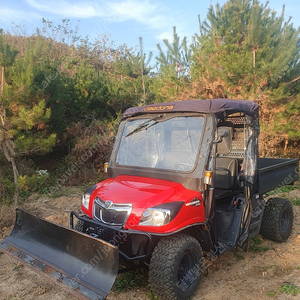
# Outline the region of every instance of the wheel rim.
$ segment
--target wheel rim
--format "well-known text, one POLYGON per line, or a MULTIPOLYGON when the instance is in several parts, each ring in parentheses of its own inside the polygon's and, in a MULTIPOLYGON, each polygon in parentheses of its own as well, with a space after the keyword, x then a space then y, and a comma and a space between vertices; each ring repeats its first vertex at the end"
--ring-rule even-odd
POLYGON ((284 210, 281 217, 281 223, 280 221, 281 230, 282 232, 286 232, 289 226, 290 218, 289 212, 288 210, 284 210))
POLYGON ((196 278, 196 270, 192 270, 194 269, 197 263, 197 260, 194 254, 190 252, 186 252, 183 256, 179 265, 177 274, 178 282, 184 285, 186 289, 190 287, 194 282, 196 278))

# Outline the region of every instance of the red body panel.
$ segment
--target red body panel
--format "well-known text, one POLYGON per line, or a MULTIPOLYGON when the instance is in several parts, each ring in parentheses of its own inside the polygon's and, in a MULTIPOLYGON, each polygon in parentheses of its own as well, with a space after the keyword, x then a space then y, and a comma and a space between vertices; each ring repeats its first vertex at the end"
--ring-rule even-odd
POLYGON ((125 228, 147 232, 160 233, 170 233, 181 229, 187 226, 205 222, 205 213, 204 206, 201 194, 196 191, 186 189, 182 184, 169 181, 162 180, 144 177, 122 175, 115 178, 111 178, 97 184, 97 188, 92 192, 88 211, 82 205, 82 211, 89 216, 93 218, 93 207, 96 196, 105 201, 109 200, 115 203, 132 204, 132 212, 127 221, 125 228), (139 222, 145 209, 161 204, 178 201, 185 202, 178 214, 170 223, 162 226, 140 226, 139 222), (186 206, 186 204, 196 198, 200 200, 200 206, 186 206))

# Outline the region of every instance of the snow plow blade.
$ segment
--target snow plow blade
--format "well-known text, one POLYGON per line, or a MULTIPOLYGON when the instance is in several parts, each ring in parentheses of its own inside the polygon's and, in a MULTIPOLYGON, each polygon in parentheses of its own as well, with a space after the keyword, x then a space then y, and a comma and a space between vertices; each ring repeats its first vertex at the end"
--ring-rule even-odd
POLYGON ((16 219, 14 227, 9 236, 0 243, 0 251, 4 252, 17 259, 23 264, 28 265, 39 273, 49 275, 75 296, 80 299, 105 299, 113 285, 118 272, 119 260, 119 249, 103 241, 89 236, 63 226, 58 225, 35 216, 21 209, 16 209, 16 219))

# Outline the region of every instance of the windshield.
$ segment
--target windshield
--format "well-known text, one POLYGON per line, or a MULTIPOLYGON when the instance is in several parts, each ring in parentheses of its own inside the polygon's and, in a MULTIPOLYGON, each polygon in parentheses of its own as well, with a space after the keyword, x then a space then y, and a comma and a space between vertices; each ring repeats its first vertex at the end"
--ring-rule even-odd
POLYGON ((122 135, 116 159, 116 163, 120 165, 150 168, 164 169, 188 172, 194 168, 204 124, 204 117, 192 115, 178 116, 174 117, 166 115, 160 115, 154 118, 129 119, 125 124, 122 135))

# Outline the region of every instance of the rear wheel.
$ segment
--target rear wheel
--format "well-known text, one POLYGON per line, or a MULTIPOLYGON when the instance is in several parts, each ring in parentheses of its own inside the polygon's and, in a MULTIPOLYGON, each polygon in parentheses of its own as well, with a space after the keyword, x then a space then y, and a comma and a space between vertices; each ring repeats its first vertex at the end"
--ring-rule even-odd
POLYGON ((159 242, 154 250, 150 263, 149 277, 151 288, 156 295, 161 299, 168 300, 187 300, 191 298, 198 286, 202 274, 203 264, 203 259, 202 248, 196 239, 188 235, 182 234, 179 235, 163 239, 159 242))
POLYGON ((278 242, 285 242, 290 236, 293 224, 293 208, 291 202, 288 200, 280 198, 272 198, 267 201, 263 216, 260 232, 263 236, 271 240, 278 242))

